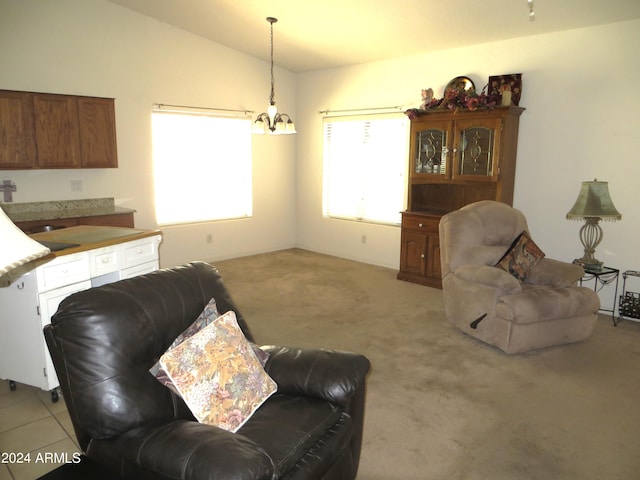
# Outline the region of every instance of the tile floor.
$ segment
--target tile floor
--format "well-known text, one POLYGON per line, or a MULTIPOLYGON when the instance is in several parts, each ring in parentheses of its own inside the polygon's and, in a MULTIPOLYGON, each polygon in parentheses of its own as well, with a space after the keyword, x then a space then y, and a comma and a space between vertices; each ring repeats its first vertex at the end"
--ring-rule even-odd
POLYGON ((54 461, 67 458, 71 461, 74 453, 80 452, 64 401, 61 396, 58 402, 52 402, 50 393, 27 385, 17 384, 16 390, 11 391, 7 380, 0 380, 0 480, 34 480, 61 464, 54 461), (30 453, 30 462, 16 463, 16 455, 25 456, 30 453))

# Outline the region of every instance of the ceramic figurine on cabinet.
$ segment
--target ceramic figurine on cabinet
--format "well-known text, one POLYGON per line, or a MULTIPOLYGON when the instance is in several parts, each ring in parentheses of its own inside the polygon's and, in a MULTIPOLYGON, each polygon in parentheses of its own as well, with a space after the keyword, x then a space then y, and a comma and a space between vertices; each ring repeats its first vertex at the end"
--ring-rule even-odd
POLYGON ((428 88, 430 89, 422 89, 421 91, 422 101, 420 109, 426 110, 429 106, 433 99, 434 93, 432 88, 428 88))

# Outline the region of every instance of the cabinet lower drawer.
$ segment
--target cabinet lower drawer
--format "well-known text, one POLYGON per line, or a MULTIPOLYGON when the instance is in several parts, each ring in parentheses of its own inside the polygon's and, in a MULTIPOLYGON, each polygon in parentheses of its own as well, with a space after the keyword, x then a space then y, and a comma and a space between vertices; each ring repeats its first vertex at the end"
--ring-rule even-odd
POLYGON ((78 253, 61 256, 54 259, 36 269, 38 290, 42 292, 90 279, 91 275, 88 258, 88 252, 80 252, 78 253))
POLYGON ((439 217, 433 217, 421 215, 415 215, 404 213, 402 216, 402 228, 406 229, 433 232, 437 232, 439 227, 439 217))
POLYGON ((114 272, 118 271, 119 267, 119 263, 118 254, 116 246, 110 246, 93 250, 89 252, 90 256, 90 269, 92 278, 114 272))
POLYGON ((131 242, 122 245, 123 251, 123 262, 121 266, 125 268, 153 261, 158 258, 158 246, 160 239, 159 235, 131 242))
POLYGON ((159 269, 159 263, 158 260, 134 266, 124 269, 120 273, 120 278, 125 279, 149 273, 159 269))

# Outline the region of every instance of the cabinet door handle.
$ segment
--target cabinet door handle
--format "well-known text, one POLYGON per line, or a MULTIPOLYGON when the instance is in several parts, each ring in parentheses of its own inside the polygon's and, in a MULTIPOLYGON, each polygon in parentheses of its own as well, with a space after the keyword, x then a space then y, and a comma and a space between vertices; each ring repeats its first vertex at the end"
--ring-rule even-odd
POLYGON ((423 226, 422 222, 421 224, 420 222, 418 225, 419 228, 422 228, 423 226))
POLYGON ((421 258, 424 259, 425 258, 425 254, 421 254, 421 258))

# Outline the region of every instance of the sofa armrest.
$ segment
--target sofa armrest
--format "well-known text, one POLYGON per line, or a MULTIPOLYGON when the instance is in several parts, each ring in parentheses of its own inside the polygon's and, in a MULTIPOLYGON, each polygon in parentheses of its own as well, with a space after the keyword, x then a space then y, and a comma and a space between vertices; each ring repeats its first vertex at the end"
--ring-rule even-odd
POLYGON ((91 440, 86 453, 87 457, 126 478, 179 478, 187 480, 208 480, 212 478, 246 480, 271 480, 277 476, 277 469, 266 452, 247 437, 212 426, 186 420, 151 421, 112 439, 91 440))
POLYGON ((583 268, 579 265, 547 258, 543 258, 532 270, 530 274, 525 281, 525 283, 541 285, 547 285, 558 288, 573 286, 585 273, 583 268))
POLYGON ((519 280, 509 273, 497 267, 486 265, 462 265, 456 269, 454 275, 462 280, 495 288, 498 292, 498 296, 520 292, 522 288, 519 280))
POLYGON ((367 358, 360 354, 321 349, 306 349, 276 346, 263 346, 262 349, 269 353, 269 359, 264 368, 277 384, 279 393, 298 394, 320 398, 345 407, 349 405, 353 396, 364 387, 366 375, 371 365, 367 358))

